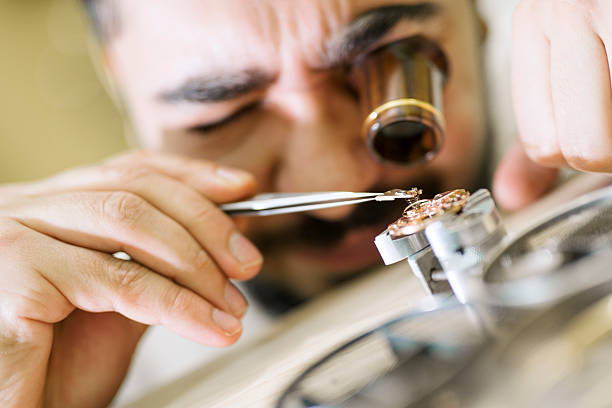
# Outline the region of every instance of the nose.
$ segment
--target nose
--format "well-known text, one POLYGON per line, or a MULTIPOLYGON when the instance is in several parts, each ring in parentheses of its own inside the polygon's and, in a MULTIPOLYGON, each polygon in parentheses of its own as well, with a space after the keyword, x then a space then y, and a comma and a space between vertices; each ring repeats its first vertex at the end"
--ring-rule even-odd
MULTIPOLYGON (((381 176, 382 168, 368 153, 366 145, 360 135, 362 120, 357 102, 348 92, 329 86, 319 86, 317 89, 292 93, 285 100, 284 109, 290 123, 283 157, 278 169, 276 184, 278 191, 292 192, 321 191, 364 191, 376 183, 381 176)), ((321 218, 333 220, 345 217, 353 209, 345 206, 316 211, 311 213, 321 218)))

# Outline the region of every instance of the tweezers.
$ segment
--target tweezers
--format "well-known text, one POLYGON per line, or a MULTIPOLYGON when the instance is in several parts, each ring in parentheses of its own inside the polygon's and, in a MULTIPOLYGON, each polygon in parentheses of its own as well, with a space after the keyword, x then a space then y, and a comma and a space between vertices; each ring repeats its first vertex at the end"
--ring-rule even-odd
POLYGON ((395 189, 382 193, 352 192, 320 192, 298 193, 274 193, 257 195, 253 199, 245 201, 224 204, 219 207, 229 215, 254 216, 264 216, 309 211, 341 206, 350 205, 371 201, 391 201, 399 198, 411 201, 418 199, 421 191, 416 189, 406 190, 395 189))

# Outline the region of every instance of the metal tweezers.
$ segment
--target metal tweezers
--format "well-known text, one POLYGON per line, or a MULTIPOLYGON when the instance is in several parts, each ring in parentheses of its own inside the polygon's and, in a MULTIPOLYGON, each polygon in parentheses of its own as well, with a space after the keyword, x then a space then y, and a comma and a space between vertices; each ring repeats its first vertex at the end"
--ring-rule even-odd
POLYGON ((396 199, 417 200, 422 191, 416 189, 406 190, 395 189, 382 193, 352 192, 320 192, 298 193, 282 193, 260 194, 250 200, 220 205, 221 210, 230 215, 237 215, 262 216, 309 211, 373 201, 391 201, 396 199))

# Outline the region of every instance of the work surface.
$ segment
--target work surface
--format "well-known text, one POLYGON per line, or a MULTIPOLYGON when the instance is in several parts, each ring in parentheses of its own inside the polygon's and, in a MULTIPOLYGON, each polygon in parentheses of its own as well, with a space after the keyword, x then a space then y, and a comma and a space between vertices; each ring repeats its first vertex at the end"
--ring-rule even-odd
MULTIPOLYGON (((156 391, 129 406, 131 407, 273 407, 284 391, 300 373, 341 344, 381 324, 406 313, 423 302, 424 296, 421 288, 404 261, 396 265, 382 269, 348 285, 344 286, 296 311, 280 321, 272 330, 243 348, 203 367, 187 376, 156 391)), ((606 183, 610 179, 603 177, 590 177, 571 181, 551 197, 516 217, 508 219, 506 225, 510 233, 516 233, 536 222, 558 203, 563 203, 585 191, 606 183)))
POLYGON ((153 393, 130 407, 269 407, 273 406, 287 386, 306 368, 341 343, 378 325, 405 313, 415 306, 422 297, 422 290, 417 281, 413 279, 406 263, 402 262, 394 267, 384 269, 350 285, 344 287, 290 315, 264 336, 236 354, 231 354, 200 369, 188 376, 153 393))

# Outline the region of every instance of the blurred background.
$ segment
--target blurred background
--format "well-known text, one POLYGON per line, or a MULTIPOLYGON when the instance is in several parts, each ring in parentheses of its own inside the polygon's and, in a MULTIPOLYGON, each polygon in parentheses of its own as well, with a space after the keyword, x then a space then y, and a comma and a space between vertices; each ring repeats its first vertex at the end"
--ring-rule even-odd
MULTIPOLYGON (((119 113, 105 91, 90 57, 90 42, 86 17, 78 0, 0 1, 0 48, 3 52, 0 77, 0 183, 30 180, 47 176, 63 169, 97 161, 127 148, 124 136, 125 129, 119 113)), ((495 149, 497 158, 515 134, 509 92, 509 59, 508 50, 510 42, 511 15, 517 0, 478 0, 478 5, 489 26, 488 39, 483 50, 490 84, 488 89, 493 130, 497 141, 495 149)))
POLYGON ((3 56, 0 67, 0 183, 36 179, 66 168, 93 162, 125 149, 124 128, 119 114, 99 81, 89 55, 86 17, 77 0, 30 0, 26 1, 0 1, 0 47, 3 56))
MULTIPOLYGON (((78 0, 28 0, 24 1, 0 1, 0 48, 3 52, 0 69, 0 183, 30 180, 48 176, 63 169, 94 162, 126 149, 125 128, 120 115, 102 86, 91 59, 87 20, 78 0)), ((518 0, 477 0, 479 7, 489 27, 488 34, 483 50, 487 78, 492 130, 495 135, 495 151, 497 158, 516 135, 511 105, 509 73, 510 63, 509 53, 512 11, 518 0)), ((218 357, 218 350, 208 350, 163 330, 168 342, 174 342, 173 353, 168 353, 147 337, 140 343, 134 365, 141 369, 132 371, 125 382, 118 400, 126 401, 134 398, 145 390, 157 387, 210 359, 213 351, 218 357), (160 362, 147 359, 151 354, 164 359, 160 362), (163 363, 164 370, 151 369, 163 363)))

